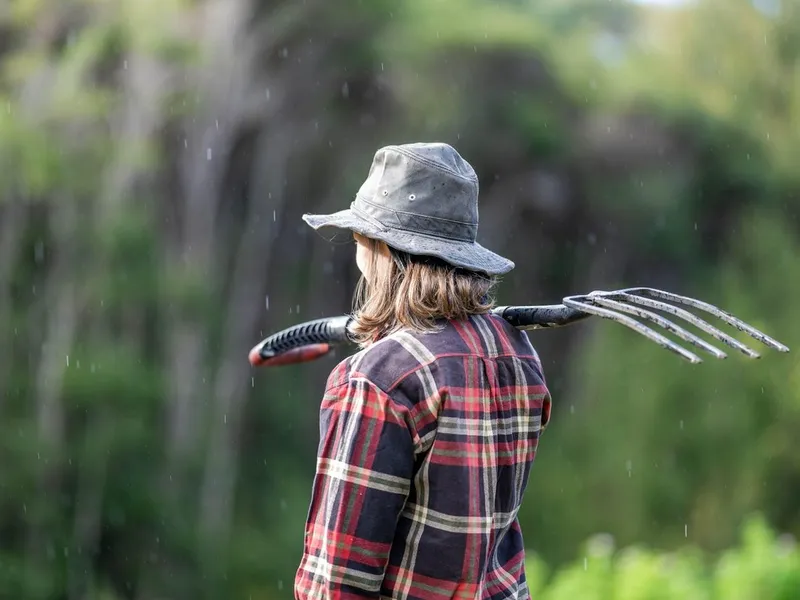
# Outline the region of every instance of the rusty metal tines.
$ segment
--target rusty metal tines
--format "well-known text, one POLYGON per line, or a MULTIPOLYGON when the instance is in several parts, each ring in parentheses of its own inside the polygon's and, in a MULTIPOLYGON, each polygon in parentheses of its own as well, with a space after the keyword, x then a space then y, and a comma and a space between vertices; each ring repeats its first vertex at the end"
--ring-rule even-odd
POLYGON ((719 359, 727 358, 727 354, 684 328, 647 308, 662 311, 684 320, 752 359, 761 357, 756 351, 685 309, 673 304, 680 304, 706 312, 773 349, 782 352, 790 352, 788 347, 729 313, 704 301, 648 287, 636 287, 613 291, 597 291, 584 295, 570 296, 563 299, 564 305, 573 309, 608 319, 625 325, 663 347, 694 363, 702 362, 701 358, 653 329, 629 316, 633 315, 654 323, 685 341, 719 359))

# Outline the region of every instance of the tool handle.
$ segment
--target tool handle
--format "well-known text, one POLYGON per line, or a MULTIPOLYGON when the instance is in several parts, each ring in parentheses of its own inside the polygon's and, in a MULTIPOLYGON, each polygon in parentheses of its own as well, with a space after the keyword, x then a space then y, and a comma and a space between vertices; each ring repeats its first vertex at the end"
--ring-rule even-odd
POLYGON ((274 366, 304 362, 317 359, 331 351, 331 346, 344 343, 349 341, 347 329, 351 319, 348 315, 319 319, 295 325, 271 335, 252 348, 249 354, 249 360, 252 366, 274 366))
MULTIPOLYGON (((252 366, 275 366, 312 361, 323 356, 332 350, 333 346, 349 342, 348 327, 352 319, 348 315, 314 320, 289 327, 270 336, 254 346, 249 355, 249 360, 252 366)), ((560 327, 583 319, 591 315, 562 305, 523 306, 506 306, 493 309, 494 314, 506 320, 516 328, 528 330, 560 327)))
POLYGON ((511 306, 496 307, 492 312, 509 322, 514 327, 524 330, 532 330, 562 327, 588 318, 590 314, 562 304, 549 305, 511 306))

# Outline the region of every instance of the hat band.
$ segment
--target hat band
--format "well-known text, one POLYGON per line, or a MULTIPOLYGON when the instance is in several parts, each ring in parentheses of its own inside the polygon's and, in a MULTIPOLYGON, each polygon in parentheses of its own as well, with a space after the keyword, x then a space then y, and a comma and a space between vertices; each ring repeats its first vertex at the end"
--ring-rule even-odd
POLYGON ((433 216, 394 210, 376 204, 358 195, 350 207, 353 212, 369 221, 375 221, 384 228, 399 230, 454 241, 474 243, 477 236, 477 223, 471 223, 451 220, 433 216))

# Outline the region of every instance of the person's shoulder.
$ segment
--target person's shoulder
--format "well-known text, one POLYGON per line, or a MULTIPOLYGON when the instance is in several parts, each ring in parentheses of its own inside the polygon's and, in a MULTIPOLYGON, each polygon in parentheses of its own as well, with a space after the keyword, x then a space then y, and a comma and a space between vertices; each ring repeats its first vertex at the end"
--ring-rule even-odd
POLYGON ((330 373, 327 384, 328 388, 342 385, 354 379, 368 380, 377 387, 385 391, 395 388, 400 382, 419 369, 434 363, 443 356, 467 353, 468 349, 454 332, 447 327, 440 331, 426 332, 418 332, 405 329, 393 333, 342 360, 330 373))
POLYGON ((537 370, 541 370, 541 362, 526 333, 514 327, 500 317, 491 314, 477 316, 463 322, 447 322, 439 330, 420 332, 404 329, 393 333, 342 361, 331 374, 328 385, 340 385, 354 378, 366 379, 384 391, 391 391, 423 367, 435 380, 442 370, 449 372, 454 364, 463 369, 463 358, 469 356, 497 359, 501 357, 512 357, 535 365, 537 370))
POLYGON ((413 368, 415 364, 411 356, 403 352, 401 347, 391 335, 372 344, 341 360, 332 370, 327 379, 326 386, 328 390, 351 383, 355 379, 366 380, 377 387, 385 391, 389 389, 397 378, 406 370, 413 368))
POLYGON ((513 360, 529 369, 534 379, 544 380, 543 366, 538 352, 532 343, 527 331, 517 328, 497 314, 488 313, 475 319, 475 330, 483 332, 481 336, 483 349, 491 356, 500 361, 513 360))
POLYGON ((406 330, 402 330, 391 334, 363 349, 344 361, 342 377, 367 379, 377 387, 388 392, 409 375, 426 365, 436 361, 437 355, 429 346, 431 336, 406 330))

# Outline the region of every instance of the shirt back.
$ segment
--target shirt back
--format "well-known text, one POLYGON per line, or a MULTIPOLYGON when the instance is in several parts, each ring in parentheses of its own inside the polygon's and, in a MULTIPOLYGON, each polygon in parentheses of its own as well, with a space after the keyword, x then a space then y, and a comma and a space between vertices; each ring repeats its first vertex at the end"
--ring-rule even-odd
POLYGON ((551 401, 540 362, 526 335, 495 315, 481 315, 462 322, 447 322, 443 330, 433 333, 398 332, 340 363, 330 375, 321 410, 321 439, 303 556, 294 587, 297 599, 324 598, 469 599, 528 598, 524 569, 524 546, 517 516, 538 446, 539 435, 549 419, 551 401))

